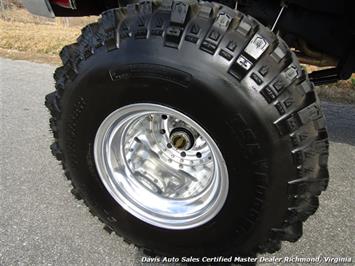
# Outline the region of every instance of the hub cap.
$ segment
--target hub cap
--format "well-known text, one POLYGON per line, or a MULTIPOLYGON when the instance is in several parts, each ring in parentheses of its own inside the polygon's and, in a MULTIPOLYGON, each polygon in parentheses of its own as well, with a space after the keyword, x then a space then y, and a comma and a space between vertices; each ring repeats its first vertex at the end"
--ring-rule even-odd
POLYGON ((140 103, 126 106, 119 109, 110 114, 101 124, 96 135, 94 147, 95 162, 101 179, 109 193, 124 209, 136 217, 152 225, 169 229, 186 229, 196 227, 209 221, 219 212, 225 201, 228 191, 228 174, 226 164, 221 153, 216 144, 206 131, 193 120, 180 112, 161 105, 140 103))

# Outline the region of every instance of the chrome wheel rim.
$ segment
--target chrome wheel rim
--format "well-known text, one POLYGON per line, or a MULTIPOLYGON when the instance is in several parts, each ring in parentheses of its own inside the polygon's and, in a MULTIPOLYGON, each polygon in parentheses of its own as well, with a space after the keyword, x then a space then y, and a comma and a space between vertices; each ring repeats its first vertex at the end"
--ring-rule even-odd
POLYGON ((223 206, 228 192, 228 175, 226 163, 217 145, 209 134, 195 121, 177 110, 162 105, 143 103, 139 103, 125 106, 112 112, 102 123, 97 131, 94 146, 94 153, 95 163, 100 177, 105 187, 111 195, 126 211, 145 222, 158 227, 169 229, 187 229, 196 227, 206 223, 216 216, 223 206))

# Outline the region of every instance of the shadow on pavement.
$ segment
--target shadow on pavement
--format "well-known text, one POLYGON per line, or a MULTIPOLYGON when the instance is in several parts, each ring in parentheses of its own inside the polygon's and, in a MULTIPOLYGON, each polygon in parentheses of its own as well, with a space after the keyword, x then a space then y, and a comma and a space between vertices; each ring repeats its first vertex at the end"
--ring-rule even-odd
POLYGON ((327 124, 329 137, 330 141, 341 143, 349 144, 355 146, 355 105, 349 105, 339 104, 327 102, 322 102, 323 111, 325 115, 327 124))

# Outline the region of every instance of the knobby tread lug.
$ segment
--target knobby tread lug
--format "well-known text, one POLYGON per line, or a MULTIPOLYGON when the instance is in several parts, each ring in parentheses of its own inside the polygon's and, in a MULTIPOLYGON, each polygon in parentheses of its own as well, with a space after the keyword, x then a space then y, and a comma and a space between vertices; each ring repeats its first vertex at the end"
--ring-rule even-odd
POLYGON ((302 235, 302 222, 295 222, 295 223, 288 225, 280 229, 272 229, 272 233, 274 238, 276 238, 287 241, 292 242, 294 242, 298 240, 302 235))
POLYGON ((81 200, 82 198, 82 197, 76 188, 73 188, 72 187, 71 192, 77 200, 81 200))
POLYGON ((142 252, 146 255, 151 257, 155 257, 157 255, 153 250, 145 248, 143 248, 142 252))
POLYGON ((76 47, 78 46, 75 42, 74 44, 68 45, 64 47, 63 48, 60 52, 60 54, 59 54, 63 64, 64 65, 68 63, 73 63, 73 61, 76 57, 76 47))
POLYGON ((295 221, 302 221, 302 222, 306 221, 309 217, 315 213, 319 206, 319 200, 317 196, 313 196, 301 198, 294 198, 290 199, 292 208, 291 206, 288 210, 292 212, 292 220, 295 221))
MULTIPOLYGON (((263 87, 259 91, 261 96, 273 108, 280 118, 275 125, 279 131, 281 137, 289 138, 291 150, 298 150, 295 161, 295 167, 300 167, 300 175, 297 179, 288 181, 289 205, 282 225, 270 229, 268 240, 258 244, 254 251, 261 253, 267 252, 272 253, 280 249, 282 240, 294 242, 302 235, 302 222, 315 212, 319 206, 318 195, 328 187, 329 177, 327 166, 329 143, 319 102, 304 70, 300 70, 296 78, 283 84, 275 84, 280 77, 296 60, 283 41, 276 36, 271 35, 268 49, 255 61, 246 54, 247 59, 252 61, 252 67, 244 73, 232 74, 240 81, 247 77, 247 73, 254 73, 253 77, 255 84, 263 87), (318 166, 314 169, 307 169, 305 165, 308 146, 314 156, 318 158, 318 166), (268 55, 273 61, 272 65, 264 68, 258 63, 268 55), (281 71, 266 84, 264 77, 270 77, 270 68, 277 68, 281 71), (319 133, 316 135, 307 133, 311 131, 319 133)), ((157 38, 152 31, 160 29, 162 35, 170 27, 164 27, 164 21, 169 25, 178 26, 182 30, 177 49, 186 43, 198 45, 201 53, 225 57, 232 67, 240 55, 245 55, 244 50, 254 34, 266 31, 252 18, 232 11, 239 23, 222 31, 217 42, 207 40, 215 46, 202 50, 201 46, 208 36, 196 36, 191 34, 185 35, 190 29, 188 22, 195 18, 212 21, 225 7, 217 10, 216 6, 209 3, 200 3, 198 10, 194 7, 193 15, 188 5, 189 14, 182 17, 175 15, 168 21, 162 16, 163 23, 160 28, 155 28, 154 23, 147 24, 144 17, 155 18, 154 11, 158 9, 165 12, 171 12, 173 1, 166 1, 159 7, 150 3, 131 4, 126 8, 113 9, 104 12, 98 22, 89 24, 83 28, 81 36, 77 39, 77 43, 65 46, 59 54, 64 65, 56 69, 54 75, 56 91, 46 96, 45 103, 51 114, 50 127, 55 139, 54 143, 50 147, 53 155, 61 162, 66 176, 71 181, 70 174, 66 167, 65 159, 59 143, 60 133, 61 100, 65 92, 66 82, 75 79, 80 70, 80 64, 92 56, 102 47, 108 52, 119 48, 121 41, 135 35, 140 29, 145 38, 157 38), (237 43, 237 50, 242 47, 240 52, 235 52, 235 48, 221 46, 221 40, 232 30, 236 34, 245 35, 245 43, 237 43), (142 23, 130 20, 136 16, 142 23), (142 30, 148 29, 146 33, 142 30), (193 41, 192 36, 197 39, 193 41)), ((263 203, 261 198, 259 204, 255 204, 250 214, 238 230, 248 230, 255 222, 263 203)), ((258 152, 252 132, 243 132, 244 137, 248 144, 248 150, 249 156, 256 156, 258 152)), ((99 219, 105 224, 104 229, 110 233, 114 231, 118 234, 110 224, 112 217, 105 213, 105 219, 99 219)), ((82 199, 79 189, 73 185, 71 192, 78 200, 82 199)), ((157 252, 143 247, 143 252, 150 256, 156 256, 157 252)), ((98 216, 94 207, 84 200, 93 216, 98 216)), ((264 177, 265 170, 258 164, 257 176, 264 177)), ((260 188, 261 195, 267 184, 260 188)), ((206 34, 214 27, 212 23, 206 34)))
MULTIPOLYGON (((106 226, 105 224, 103 228, 107 233, 111 234, 114 230, 114 229, 106 224, 106 226)), ((101 221, 100 219, 100 221, 104 223, 104 221, 101 221)))
POLYGON ((278 237, 274 235, 274 238, 270 238, 264 243, 258 246, 256 250, 257 253, 274 253, 280 250, 281 248, 281 241, 278 237))
POLYGON ((54 80, 58 80, 64 76, 64 66, 61 66, 57 68, 56 69, 53 75, 54 80))
POLYGON ((58 117, 60 113, 60 109, 58 105, 56 94, 56 92, 52 92, 52 93, 46 95, 45 100, 45 105, 49 110, 53 117, 58 117))
POLYGON ((55 143, 51 144, 50 148, 53 155, 57 160, 61 161, 63 159, 63 155, 61 151, 58 143, 57 142, 53 142, 55 143))
POLYGON ((69 171, 65 168, 64 164, 62 165, 63 167, 65 177, 69 180, 71 180, 71 177, 69 171))
POLYGON ((98 27, 98 23, 92 23, 82 28, 82 33, 77 40, 78 46, 79 44, 78 51, 80 54, 80 59, 82 60, 86 60, 91 56, 94 54, 95 50, 95 43, 94 45, 95 36, 98 27))

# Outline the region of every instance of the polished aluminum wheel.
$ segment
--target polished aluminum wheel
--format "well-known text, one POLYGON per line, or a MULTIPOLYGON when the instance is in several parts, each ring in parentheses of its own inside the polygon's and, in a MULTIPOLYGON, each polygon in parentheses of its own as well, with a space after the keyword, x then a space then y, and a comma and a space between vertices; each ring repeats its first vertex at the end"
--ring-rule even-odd
POLYGON ((216 144, 210 136, 203 128, 190 118, 177 110, 157 104, 140 103, 125 106, 111 113, 101 124, 96 135, 94 147, 95 163, 102 181, 113 198, 127 211, 136 217, 148 223, 162 228, 173 229, 185 229, 197 227, 211 220, 221 209, 226 199, 228 191, 228 174, 226 164, 220 151, 216 144))

